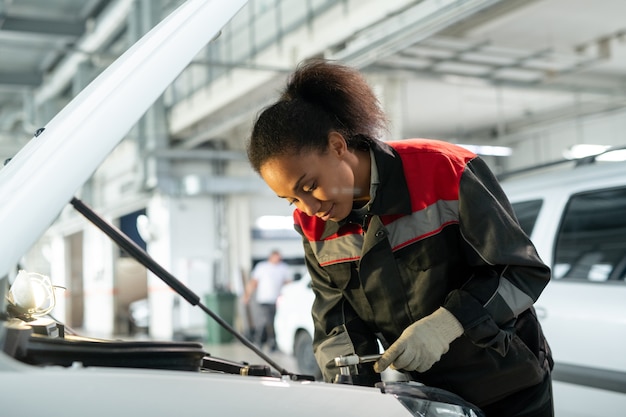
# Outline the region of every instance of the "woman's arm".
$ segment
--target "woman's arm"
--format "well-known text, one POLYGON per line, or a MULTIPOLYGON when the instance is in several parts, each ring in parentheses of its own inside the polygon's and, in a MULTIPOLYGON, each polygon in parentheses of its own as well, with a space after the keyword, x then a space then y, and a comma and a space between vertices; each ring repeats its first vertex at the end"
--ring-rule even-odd
POLYGON ((473 271, 471 278, 462 288, 451 292, 444 305, 462 323, 465 333, 474 343, 494 348, 502 354, 506 353, 516 317, 533 305, 550 279, 550 270, 539 257, 533 244, 520 227, 508 199, 493 174, 481 159, 477 158, 469 162, 461 178, 459 196, 459 213, 460 227, 467 260, 473 271))
MULTIPOLYGON (((343 296, 342 291, 333 284, 332 279, 324 269, 319 266, 309 244, 305 239, 304 244, 306 264, 312 279, 312 288, 315 294, 315 298, 312 309, 315 331, 313 345, 316 358, 326 382, 333 382, 340 369, 333 366, 334 358, 341 356, 356 354, 363 355, 379 352, 377 338, 356 313, 350 304, 343 296)), ((358 376, 353 376, 353 383, 359 385, 372 385, 380 380, 380 376, 373 371, 373 364, 358 365, 358 376)))

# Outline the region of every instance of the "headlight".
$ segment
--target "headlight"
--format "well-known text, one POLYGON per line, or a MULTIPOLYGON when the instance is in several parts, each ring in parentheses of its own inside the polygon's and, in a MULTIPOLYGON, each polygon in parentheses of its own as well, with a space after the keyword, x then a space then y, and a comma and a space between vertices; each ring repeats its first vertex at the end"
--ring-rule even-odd
POLYGON ((426 386, 412 381, 407 382, 384 382, 377 385, 383 393, 394 395, 414 416, 425 417, 484 417, 484 413, 476 406, 464 400, 459 396, 448 391, 437 388, 426 386))
POLYGON ((54 291, 54 287, 51 282, 49 277, 36 273, 20 270, 13 283, 10 289, 7 297, 9 304, 9 310, 14 316, 26 321, 30 321, 48 314, 55 306, 56 301, 54 291))

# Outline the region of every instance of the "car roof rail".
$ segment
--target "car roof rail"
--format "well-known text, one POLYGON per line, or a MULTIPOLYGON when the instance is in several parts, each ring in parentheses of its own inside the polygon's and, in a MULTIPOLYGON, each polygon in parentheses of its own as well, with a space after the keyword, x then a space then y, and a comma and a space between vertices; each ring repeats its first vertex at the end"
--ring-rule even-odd
POLYGON ((506 171, 496 175, 499 180, 501 180, 515 176, 561 165, 569 164, 573 164, 573 168, 592 164, 597 162, 599 156, 618 151, 626 151, 626 145, 621 145, 608 148, 602 152, 592 155, 574 159, 569 159, 565 158, 514 170, 506 171))

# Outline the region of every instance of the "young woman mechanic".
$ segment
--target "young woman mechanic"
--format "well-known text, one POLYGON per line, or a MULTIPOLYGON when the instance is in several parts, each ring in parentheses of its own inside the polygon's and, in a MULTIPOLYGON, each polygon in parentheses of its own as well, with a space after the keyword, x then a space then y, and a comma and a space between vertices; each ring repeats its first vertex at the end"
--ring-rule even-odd
POLYGON ((482 408, 488 416, 553 416, 550 372, 552 364, 549 348, 532 307, 550 278, 550 272, 519 225, 508 200, 485 163, 469 150, 441 141, 417 139, 383 142, 378 139, 386 127, 386 118, 371 88, 359 72, 346 66, 319 60, 306 62, 292 74, 278 101, 262 111, 256 120, 248 146, 248 157, 253 167, 276 194, 295 206, 295 226, 303 238, 307 266, 311 274, 315 300, 312 312, 315 324, 314 351, 326 380, 331 381, 339 371, 331 365, 334 357, 352 354, 364 355, 378 353, 378 339, 386 350, 375 365, 359 365, 359 384, 373 384, 386 367, 410 372, 412 378, 425 384, 449 390, 482 408))

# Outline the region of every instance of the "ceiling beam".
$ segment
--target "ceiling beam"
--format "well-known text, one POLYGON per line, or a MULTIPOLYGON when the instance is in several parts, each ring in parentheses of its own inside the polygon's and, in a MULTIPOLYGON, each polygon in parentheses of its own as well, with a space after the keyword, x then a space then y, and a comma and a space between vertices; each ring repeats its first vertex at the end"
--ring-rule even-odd
POLYGON ((385 19, 378 23, 356 34, 346 42, 342 43, 338 49, 329 52, 327 58, 342 61, 359 68, 363 68, 373 64, 382 58, 390 56, 416 43, 428 38, 457 23, 471 16, 497 4, 503 0, 424 0, 418 2, 403 12, 385 19))
POLYGON ((0 72, 0 85, 5 85, 27 87, 35 87, 41 85, 43 79, 42 74, 34 72, 0 72))
POLYGON ((30 18, 15 17, 3 15, 0 15, 0 30, 19 32, 24 32, 32 34, 78 37, 82 35, 85 31, 85 22, 73 20, 57 20, 30 18))

